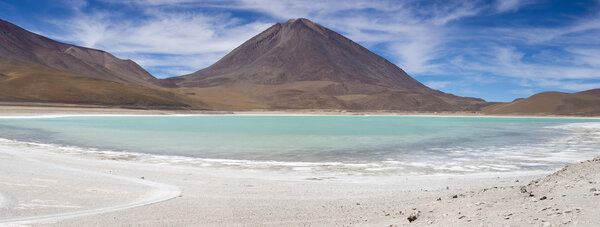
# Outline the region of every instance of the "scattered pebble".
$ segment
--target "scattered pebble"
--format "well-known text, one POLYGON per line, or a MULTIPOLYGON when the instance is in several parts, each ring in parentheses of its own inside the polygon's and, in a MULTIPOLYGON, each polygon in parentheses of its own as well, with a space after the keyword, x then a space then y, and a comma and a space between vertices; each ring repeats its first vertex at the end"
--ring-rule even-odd
POLYGON ((413 222, 414 221, 419 217, 420 213, 420 211, 415 211, 417 212, 414 212, 410 215, 409 215, 407 219, 409 222, 413 222))
POLYGON ((142 176, 141 178, 140 176, 140 179, 144 179, 146 178, 142 176))
POLYGON ((539 199, 542 200, 546 200, 548 198, 545 196, 543 196, 539 199))
POLYGON ((458 195, 453 195, 452 198, 458 198, 458 195))
POLYGON ((590 192, 595 192, 598 190, 595 188, 590 188, 590 192))
POLYGON ((438 197, 437 201, 441 201, 443 199, 439 198, 438 197))
POLYGON ((521 193, 527 193, 527 190, 525 186, 521 186, 520 189, 521 193))

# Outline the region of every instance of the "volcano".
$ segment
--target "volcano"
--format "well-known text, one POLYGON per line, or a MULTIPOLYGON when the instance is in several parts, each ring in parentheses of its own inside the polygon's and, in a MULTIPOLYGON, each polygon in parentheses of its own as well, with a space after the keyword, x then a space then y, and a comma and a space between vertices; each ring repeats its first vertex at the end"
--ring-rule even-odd
POLYGON ((459 97, 429 88, 414 79, 399 67, 349 39, 308 19, 300 18, 276 24, 246 42, 209 67, 187 75, 166 79, 178 86, 188 94, 196 98, 220 107, 279 109, 344 109, 377 110, 440 111, 477 110, 487 102, 474 98, 459 97))
POLYGON ((437 111, 476 111, 487 104, 483 99, 459 97, 426 87, 397 66, 349 39, 308 19, 300 18, 276 24, 246 42, 209 67, 187 75, 165 79, 157 79, 133 61, 120 59, 104 51, 59 42, 28 31, 8 22, 0 20, 0 101, 16 101, 91 104, 153 108, 234 109, 240 110, 255 109, 311 109, 368 110, 437 111))

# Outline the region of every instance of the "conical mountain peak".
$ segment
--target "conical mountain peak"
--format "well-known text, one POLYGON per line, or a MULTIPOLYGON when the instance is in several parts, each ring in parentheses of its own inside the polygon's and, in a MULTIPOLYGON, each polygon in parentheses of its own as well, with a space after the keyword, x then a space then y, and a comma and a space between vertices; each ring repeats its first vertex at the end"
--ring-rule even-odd
POLYGON ((313 22, 308 19, 304 18, 298 18, 296 19, 291 19, 286 22, 287 23, 282 24, 282 28, 287 32, 296 31, 304 29, 315 31, 325 36, 328 36, 328 33, 334 32, 330 30, 319 24, 313 22))
POLYGON ((181 87, 226 91, 237 97, 241 95, 266 108, 329 108, 386 109, 409 109, 454 108, 447 102, 455 102, 458 97, 446 97, 448 94, 430 89, 414 79, 397 66, 349 39, 335 32, 305 18, 298 18, 275 24, 263 32, 247 41, 217 62, 207 68, 185 76, 169 79, 181 87))
POLYGON ((106 52, 58 42, 30 32, 0 19, 0 65, 11 65, 0 69, 0 99, 78 103, 88 103, 135 106, 186 106, 234 109, 347 109, 431 111, 454 110, 476 110, 486 102, 479 99, 458 97, 428 88, 410 76, 399 67, 340 34, 305 18, 296 18, 283 23, 277 23, 244 43, 211 66, 188 75, 158 80, 132 61, 119 59, 106 52))
POLYGON ((290 25, 295 23, 298 24, 303 24, 308 26, 312 25, 316 25, 317 24, 308 19, 304 18, 297 18, 295 19, 291 19, 285 22, 283 25, 290 25))

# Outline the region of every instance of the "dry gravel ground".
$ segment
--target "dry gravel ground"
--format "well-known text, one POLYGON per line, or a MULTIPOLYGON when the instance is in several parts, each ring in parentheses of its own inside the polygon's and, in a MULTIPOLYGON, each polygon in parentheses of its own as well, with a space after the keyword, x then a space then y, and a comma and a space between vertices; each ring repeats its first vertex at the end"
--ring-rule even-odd
POLYGON ((534 180, 522 186, 494 187, 473 191, 464 192, 455 196, 458 198, 442 197, 440 201, 425 204, 416 207, 416 211, 421 211, 418 219, 413 222, 414 225, 465 226, 524 226, 600 226, 600 157, 586 161, 566 167, 548 176, 534 180))

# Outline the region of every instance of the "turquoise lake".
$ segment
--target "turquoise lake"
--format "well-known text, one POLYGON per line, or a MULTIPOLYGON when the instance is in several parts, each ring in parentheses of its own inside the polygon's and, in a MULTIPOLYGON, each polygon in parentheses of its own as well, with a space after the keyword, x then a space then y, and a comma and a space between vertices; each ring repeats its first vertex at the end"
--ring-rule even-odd
POLYGON ((526 170, 550 170, 572 162, 592 158, 600 154, 600 119, 536 118, 467 117, 392 116, 281 116, 225 115, 198 115, 194 116, 98 116, 43 118, 0 119, 0 138, 21 141, 77 147, 96 150, 100 149, 118 152, 130 152, 204 159, 243 160, 281 163, 292 162, 352 164, 371 163, 372 169, 401 171, 413 173, 521 171, 526 170))

